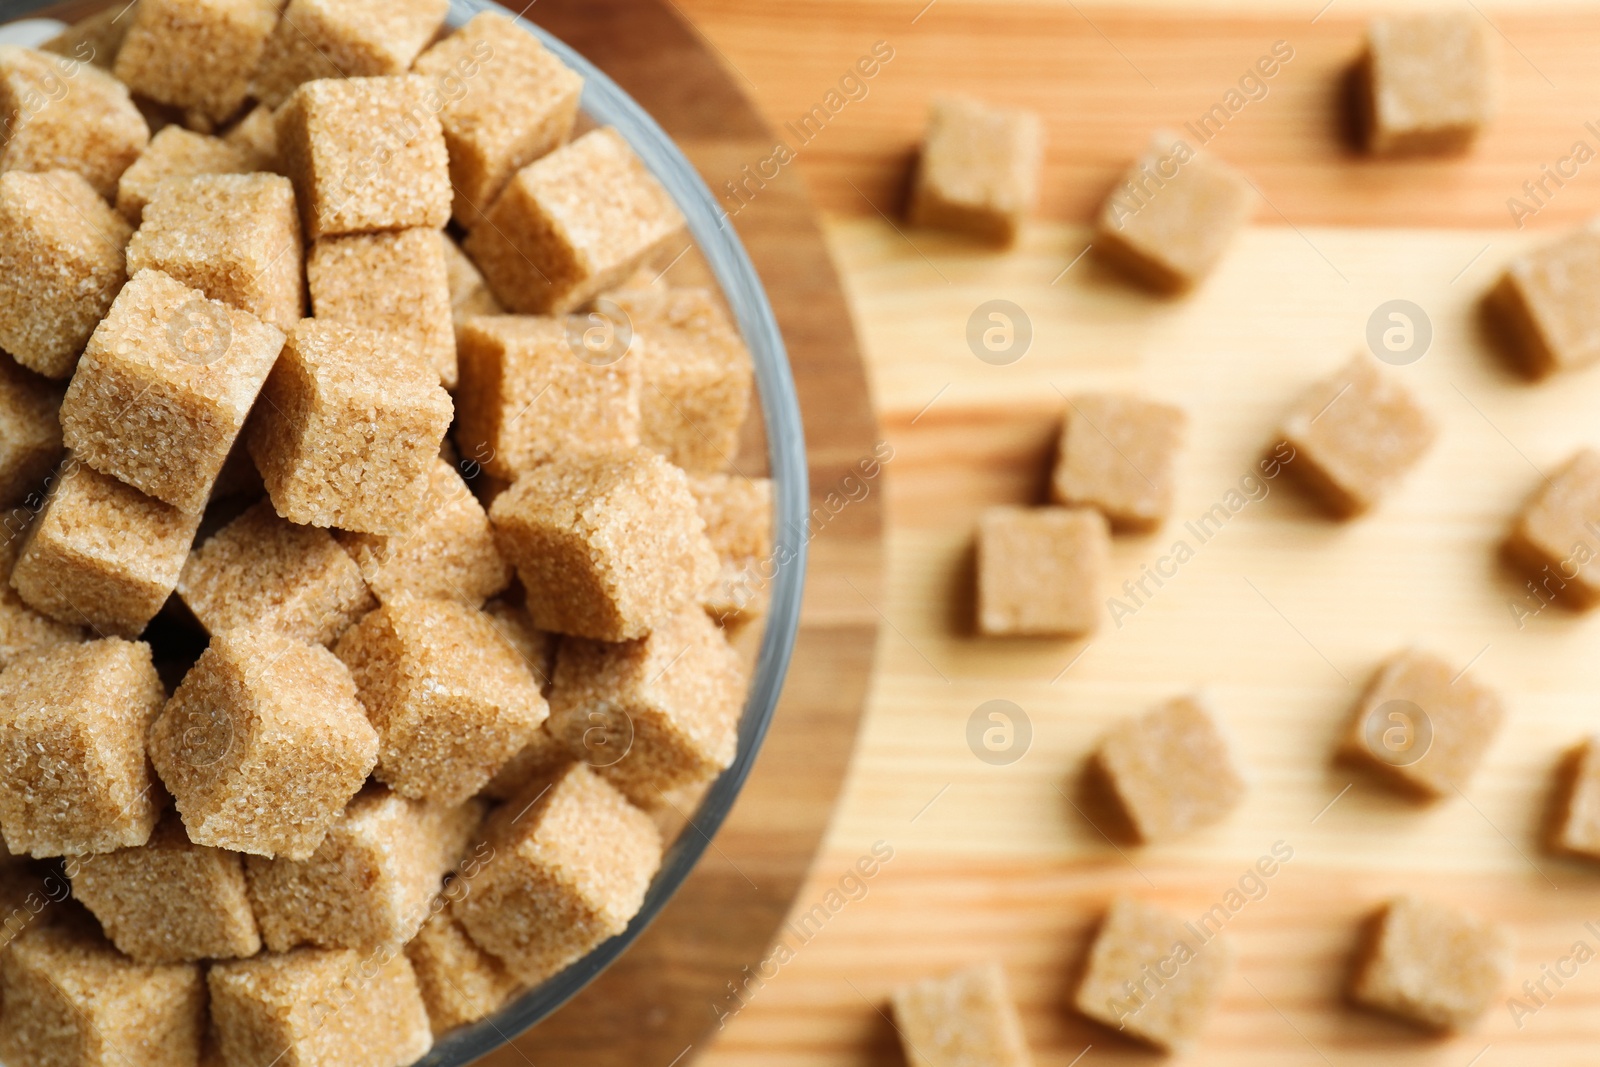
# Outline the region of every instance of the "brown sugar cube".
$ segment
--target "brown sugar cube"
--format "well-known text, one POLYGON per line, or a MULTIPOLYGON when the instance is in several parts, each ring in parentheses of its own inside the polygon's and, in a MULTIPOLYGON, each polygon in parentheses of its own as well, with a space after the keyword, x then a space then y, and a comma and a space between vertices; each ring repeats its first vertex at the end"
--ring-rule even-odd
POLYGON ((1051 484, 1051 499, 1062 505, 1095 507, 1103 513, 1115 529, 1147 531, 1159 526, 1170 514, 1176 489, 1176 465, 1186 432, 1187 417, 1181 408, 1132 396, 1090 394, 1069 399, 1051 484))
POLYGON ((583 80, 533 36, 502 15, 486 11, 421 55, 414 64, 416 73, 439 77, 447 90, 441 117, 450 157, 451 180, 455 190, 454 218, 470 230, 520 168, 538 159, 568 140, 574 127, 583 80))
POLYGON ((895 988, 891 1000, 895 1024, 908 1065, 912 1067, 968 1067, 979 1063, 988 1067, 1033 1067, 1019 1016, 999 963, 971 967, 940 978, 924 980, 895 988))
POLYGON ((404 533, 414 527, 427 503, 432 469, 454 409, 434 370, 396 350, 384 333, 309 319, 294 328, 265 387, 246 439, 278 514, 299 524, 378 534, 404 533))
POLYGON ((1212 934, 1204 940, 1194 926, 1157 907, 1123 896, 1114 900, 1091 946, 1088 962, 1074 997, 1074 1007, 1085 1016, 1159 1049, 1172 1052, 1192 1046, 1221 993, 1234 959, 1231 943, 1221 934, 1212 934))
POLYGON ((65 443, 83 462, 183 511, 200 512, 284 343, 284 334, 248 313, 219 304, 160 271, 138 272, 123 290, 89 342, 63 400, 61 416, 65 443))
POLYGON ((730 467, 738 451, 740 431, 749 412, 754 363, 737 330, 711 292, 700 288, 658 291, 632 291, 616 294, 615 301, 630 321, 636 340, 643 345, 643 382, 641 391, 642 443, 690 473, 718 471, 730 467))
POLYGON ((201 514, 185 514, 89 467, 70 454, 20 549, 10 583, 30 607, 63 622, 91 627, 98 633, 135 638, 171 595, 196 533, 201 514))
POLYGON ((1547 593, 1576 608, 1587 609, 1600 602, 1600 559, 1589 545, 1600 523, 1600 452, 1585 448, 1576 453, 1554 476, 1543 482, 1526 502, 1514 522, 1505 546, 1510 559, 1530 573, 1547 593))
POLYGON ((304 943, 324 948, 398 949, 414 936, 428 917, 445 875, 460 861, 483 817, 481 805, 470 802, 453 808, 405 799, 381 787, 369 787, 354 798, 311 857, 301 861, 250 857, 247 861, 250 898, 268 950, 281 953, 304 943))
POLYGON ((1003 244, 1013 243, 1025 218, 1036 206, 1043 155, 1043 127, 1038 116, 1027 111, 996 108, 970 98, 946 96, 933 100, 911 195, 909 216, 912 224, 967 232, 1003 244))
POLYGON ((154 194, 157 185, 167 179, 205 175, 245 173, 254 169, 251 158, 241 149, 217 138, 191 132, 181 127, 170 126, 156 134, 143 154, 124 172, 119 181, 116 202, 117 210, 135 226, 141 223, 144 208, 154 194))
POLYGON ((275 174, 202 174, 197 176, 170 178, 157 185, 144 208, 141 225, 126 247, 129 275, 148 269, 158 270, 216 300, 229 304, 285 331, 292 329, 304 311, 301 239, 293 189, 288 179, 275 174))
POLYGON ((769 581, 764 572, 773 564, 773 505, 771 480, 718 473, 690 477, 689 482, 712 544, 718 555, 721 570, 703 600, 708 613, 726 626, 764 614, 770 595, 769 581))
POLYGON ((1349 995, 1358 1004, 1437 1031, 1457 1031, 1469 1027, 1491 1007, 1510 974, 1512 963, 1510 938, 1504 930, 1468 912, 1406 895, 1389 902, 1374 920, 1375 925, 1350 982, 1349 995))
POLYGON ((570 764, 546 782, 531 782, 525 793, 494 812, 486 828, 486 839, 494 849, 495 861, 482 867, 467 894, 456 899, 450 909, 476 943, 491 948, 513 975, 529 985, 544 980, 625 929, 637 912, 661 859, 661 837, 650 817, 583 764, 570 764))
POLYGON ((454 389, 458 377, 455 331, 446 258, 439 230, 415 228, 396 232, 323 238, 315 242, 306 267, 314 314, 319 319, 383 331, 436 370, 444 387, 454 389))
POLYGON ((1395 784, 1428 797, 1444 797, 1464 787, 1491 744, 1506 714, 1499 695, 1457 668, 1431 654, 1411 648, 1391 658, 1379 668, 1355 707, 1353 718, 1341 748, 1342 755, 1373 767, 1395 784))
POLYGON ((1552 827, 1552 843, 1558 850, 1592 859, 1600 858, 1600 738, 1589 737, 1572 752, 1561 787, 1560 809, 1552 827))
POLYGON ((506 310, 495 298, 477 267, 448 233, 441 232, 439 236, 444 249, 454 319, 458 324, 476 315, 504 315, 506 310))
POLYGON ((114 199, 119 177, 143 151, 150 137, 149 127, 122 83, 100 69, 57 56, 10 45, 0 45, 0 115, 6 116, 5 137, 0 139, 0 171, 40 172, 62 170, 78 172, 106 200, 114 199))
POLYGON ((278 168, 277 127, 277 118, 275 110, 261 103, 224 134, 222 139, 228 144, 243 153, 249 164, 249 170, 277 172, 278 168))
POLYGON ((145 845, 82 858, 70 867, 72 894, 95 915, 118 950, 140 963, 157 964, 250 957, 260 950, 261 940, 247 894, 243 868, 238 854, 191 843, 177 815, 166 813, 145 845))
POLYGON ((401 594, 364 618, 342 637, 334 649, 355 680, 362 702, 382 741, 376 777, 404 796, 454 805, 479 792, 498 769, 530 741, 550 712, 538 684, 522 657, 483 613, 454 601, 422 600, 401 594))
POLYGON ((425 514, 414 530, 402 535, 357 534, 338 530, 334 536, 357 565, 366 584, 382 603, 389 603, 400 595, 460 601, 476 609, 511 583, 512 571, 498 550, 487 514, 453 466, 441 459, 434 462, 425 514))
POLYGON ((244 625, 258 626, 307 643, 330 644, 376 603, 356 564, 327 530, 293 524, 278 516, 267 500, 253 505, 189 554, 175 590, 204 628, 213 635, 244 625))
POLYGON ((1193 697, 1175 699, 1151 712, 1120 724, 1103 740, 1095 759, 1141 842, 1150 843, 1173 839, 1222 820, 1242 802, 1246 789, 1221 728, 1207 708, 1193 697))
POLYGON ((418 227, 441 228, 449 219, 452 199, 446 146, 438 117, 441 90, 434 78, 407 76, 311 81, 297 89, 278 115, 278 158, 295 187, 307 237, 312 240, 343 234, 418 227))
POLYGON ((1351 518, 1370 510, 1420 461, 1439 433, 1432 417, 1395 375, 1380 371, 1372 360, 1360 355, 1300 395, 1283 423, 1282 437, 1296 452, 1290 468, 1336 518, 1351 518))
POLYGON ((265 954, 249 960, 219 963, 208 971, 212 1025, 223 1062, 234 1067, 408 1067, 433 1046, 429 1023, 412 968, 404 955, 369 958, 355 951, 302 948, 285 954, 265 954))
POLYGON ((1184 141, 1159 133, 1111 194, 1099 213, 1095 248, 1112 263, 1148 287, 1172 294, 1192 288, 1213 270, 1237 232, 1247 222, 1253 210, 1256 193, 1247 178, 1209 155, 1199 155, 1184 141))
POLYGON ((483 795, 496 800, 510 800, 524 790, 531 780, 545 777, 572 760, 572 755, 565 743, 550 733, 548 719, 535 734, 533 740, 507 762, 484 787, 483 795))
POLYGON ((623 453, 555 459, 522 475, 510 489, 496 498, 489 512, 503 554, 515 566, 528 593, 528 614, 539 629, 612 642, 642 637, 699 596, 715 576, 718 564, 684 474, 653 453, 641 449, 623 453))
POLYGON ((249 94, 249 77, 259 62, 277 20, 277 4, 271 0, 140 0, 115 63, 115 75, 135 92, 157 102, 183 110, 191 124, 206 133, 238 112, 249 94))
POLYGON ((511 999, 522 986, 495 957, 478 947, 459 924, 445 911, 431 917, 406 948, 436 1038, 453 1029, 486 1018, 511 999))
POLYGON ((0 354, 0 506, 18 503, 42 487, 61 456, 63 447, 58 411, 61 399, 60 387, 18 367, 13 361, 0 354))
POLYGON ((497 599, 484 606, 484 610, 501 636, 507 640, 518 653, 542 689, 548 689, 553 677, 557 640, 555 635, 537 628, 523 605, 511 603, 503 599, 497 599))
POLYGON ((719 628, 698 606, 690 606, 656 627, 648 637, 617 645, 568 637, 560 644, 550 702, 550 732, 636 803, 654 806, 665 791, 713 778, 730 765, 737 750, 737 728, 747 686, 738 658, 719 628))
MULTIPOLYGON (((301 84, 321 79, 337 79, 404 74, 439 31, 448 11, 448 0, 290 0, 251 79, 251 95, 272 108, 282 105, 301 84)), ((497 48, 516 43, 500 37, 494 43, 497 48)), ((474 82, 468 92, 482 92, 474 82)))
POLYGON ((233 629, 216 635, 185 677, 150 731, 150 760, 172 796, 193 842, 256 855, 308 859, 376 764, 379 740, 356 697, 355 685, 343 665, 325 648, 302 643, 265 629, 233 629))
POLYGON ((1366 50, 1357 77, 1362 127, 1368 151, 1377 156, 1403 156, 1456 153, 1470 147, 1497 110, 1498 56, 1487 25, 1477 12, 1442 11, 1417 15, 1376 17, 1368 25, 1366 50))
POLYGON ((110 208, 81 176, 67 171, 0 173, 0 346, 25 367, 51 378, 66 378, 126 280, 124 249, 132 230, 123 218, 110 208))
POLYGON ((152 663, 149 645, 108 638, 79 644, 68 644, 20 656, 0 674, 0 826, 10 852, 40 857, 96 853, 145 844, 157 822, 158 806, 146 760, 146 732, 165 700, 165 691, 152 663))
POLYGON ((614 129, 602 128, 588 133, 518 171, 469 236, 464 247, 478 265, 499 301, 512 310, 523 314, 557 314, 573 310, 623 281, 651 256, 681 236, 685 221, 667 192, 614 129))
POLYGON ((10 577, 26 533, 27 526, 34 516, 30 508, 18 507, 3 515, 3 521, 0 525, 0 669, 8 666, 24 653, 86 640, 85 632, 81 627, 56 620, 29 607, 11 586, 10 577))
POLYGON ((1004 506, 988 508, 980 519, 977 544, 978 628, 985 635, 1076 635, 1090 633, 1099 625, 1100 591, 1108 565, 1110 529, 1102 513, 1088 508, 1028 508, 1004 506))
POLYGON ((456 438, 465 455, 493 474, 509 479, 553 457, 637 446, 641 439, 641 391, 644 360, 635 354, 623 354, 619 359, 585 359, 572 339, 574 329, 582 328, 563 319, 522 316, 473 317, 462 323, 457 334, 461 377, 457 398, 460 415, 456 438))
POLYGON ((1558 240, 1513 259, 1486 298, 1486 307, 1504 332, 1515 359, 1526 374, 1537 379, 1558 371, 1579 369, 1600 360, 1600 228, 1592 224, 1577 229, 1558 240))
POLYGON ((6 1008, 0 1019, 0 1054, 10 1063, 54 1067, 198 1067, 206 1021, 206 989, 200 966, 186 963, 157 965, 134 962, 119 953, 93 930, 68 924, 33 927, 0 955, 0 991, 6 1008))
MULTIPOLYGON (((484 611, 500 634, 516 649, 543 692, 548 693, 552 683, 557 645, 556 636, 536 628, 524 607, 497 600, 484 607, 484 611)), ((515 796, 534 778, 548 775, 572 759, 566 745, 550 733, 548 718, 524 748, 504 764, 484 788, 484 795, 499 800, 508 800, 515 796)))
POLYGON ((132 22, 127 7, 114 6, 73 23, 60 33, 39 46, 40 50, 94 65, 110 72, 128 29, 132 22))

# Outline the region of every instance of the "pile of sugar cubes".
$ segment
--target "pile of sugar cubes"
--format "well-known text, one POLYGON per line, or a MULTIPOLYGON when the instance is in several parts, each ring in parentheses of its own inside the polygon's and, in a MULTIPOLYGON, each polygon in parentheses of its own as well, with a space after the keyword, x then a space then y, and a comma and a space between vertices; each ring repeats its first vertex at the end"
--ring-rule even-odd
POLYGON ((614 129, 580 129, 581 78, 508 18, 488 13, 449 33, 446 0, 138 0, 73 27, 39 51, 0 46, 0 348, 0 773, 0 1059, 15 1065, 401 1067, 426 1054, 437 1034, 488 1015, 629 926, 683 814, 736 756, 747 660, 730 640, 763 609, 758 563, 771 555, 771 484, 729 472, 749 409, 754 367, 718 294, 664 286, 655 268, 685 247, 684 221, 667 194, 614 129), (597 305, 623 343, 589 344, 597 305))

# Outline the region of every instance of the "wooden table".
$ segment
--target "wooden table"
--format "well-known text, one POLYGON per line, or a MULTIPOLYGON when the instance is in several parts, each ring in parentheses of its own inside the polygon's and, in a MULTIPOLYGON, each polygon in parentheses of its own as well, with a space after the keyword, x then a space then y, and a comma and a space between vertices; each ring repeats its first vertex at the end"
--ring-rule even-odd
MULTIPOLYGON (((1503 1003, 1470 1035, 1440 1041, 1345 1007, 1339 994, 1357 921, 1383 896, 1406 889, 1473 907, 1510 925, 1517 939, 1513 987, 1568 954, 1600 912, 1600 869, 1550 857, 1536 842, 1553 767, 1563 749, 1600 723, 1600 620, 1549 609, 1517 626, 1521 581, 1497 564, 1495 548, 1518 502, 1577 445, 1600 443, 1595 372, 1532 386, 1511 375, 1480 331, 1476 302, 1510 255, 1600 211, 1600 161, 1588 164, 1518 231, 1505 203, 1583 140, 1600 150, 1599 14, 1565 5, 1534 11, 1480 3, 1504 38, 1505 110, 1478 152, 1466 161, 1371 165, 1342 142, 1341 75, 1358 50, 1364 9, 1348 0, 1259 3, 1206 13, 1154 1, 1117 8, 1053 0, 935 0, 675 0, 782 134, 882 40, 895 56, 808 141, 792 163, 824 210, 824 229, 850 298, 888 444, 888 590, 818 590, 837 611, 869 606, 885 622, 866 722, 850 780, 823 852, 790 918, 814 917, 784 938, 793 958, 764 968, 702 1064, 832 1065, 903 1062, 881 1008, 894 983, 993 956, 1008 966, 1040 1064, 1155 1062, 1157 1058, 1064 1008, 1088 934, 1110 896, 1129 891, 1193 917, 1211 907, 1277 840, 1295 857, 1227 926, 1239 961, 1195 1064, 1590 1064, 1600 1024, 1600 962, 1587 965, 1519 1028, 1503 1003), (1435 329, 1430 353, 1402 373, 1443 424, 1441 443, 1380 512, 1354 525, 1328 523, 1286 482, 1249 504, 1135 615, 1086 643, 981 640, 970 634, 970 529, 984 505, 1039 500, 1064 393, 1093 388, 1139 389, 1183 403, 1195 420, 1176 514, 1190 519, 1237 487, 1301 386, 1360 348, 1372 310, 1394 297, 1417 302, 1435 329), (1085 219, 1152 128, 1198 118, 1280 39, 1295 56, 1208 146, 1248 172, 1264 194, 1254 225, 1203 291, 1177 302, 1147 298, 1084 257, 1085 219), (1080 763, 1110 722, 1196 686, 1208 689, 1254 779, 1248 802, 1224 825, 1168 847, 1118 850, 1074 807, 1080 763), (1408 804, 1328 758, 1351 702, 1380 658, 1414 640, 1435 648, 1505 694, 1512 718, 1464 795, 1431 807, 1408 804), (1015 251, 999 254, 893 222, 928 96, 954 88, 1044 113, 1051 142, 1041 217, 1015 251), (1014 300, 1032 318, 1033 348, 1010 367, 980 363, 965 342, 969 314, 991 298, 1014 300), (992 698, 1015 700, 1032 720, 1032 748, 1011 766, 984 764, 966 746, 968 717, 992 698), (880 840, 894 855, 860 890, 847 871, 880 840)), ((1152 537, 1117 540, 1114 579, 1135 578, 1182 534, 1181 523, 1152 537)))

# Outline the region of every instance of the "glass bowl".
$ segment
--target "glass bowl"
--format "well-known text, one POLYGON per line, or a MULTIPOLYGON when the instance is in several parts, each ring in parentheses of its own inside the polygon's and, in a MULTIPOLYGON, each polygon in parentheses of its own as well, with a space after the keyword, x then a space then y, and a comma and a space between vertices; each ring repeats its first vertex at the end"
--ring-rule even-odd
MULTIPOLYGON (((585 78, 581 108, 590 122, 615 127, 674 198, 688 222, 689 235, 733 313, 753 357, 769 474, 773 482, 776 574, 770 585, 771 598, 739 728, 739 751, 733 764, 712 784, 691 819, 696 832, 681 832, 669 847, 638 914, 625 931, 538 986, 525 991, 491 1017, 443 1035, 417 1067, 461 1067, 501 1047, 555 1011, 616 960, 663 909, 694 868, 735 801, 751 769, 776 708, 798 629, 806 550, 804 531, 808 506, 808 478, 801 416, 784 344, 763 286, 740 240, 703 180, 673 141, 639 104, 581 55, 535 25, 491 0, 451 0, 448 23, 457 28, 479 13, 492 10, 513 18, 585 78)), ((37 45, 61 27, 23 20, 48 19, 53 9, 66 7, 48 0, 8 0, 0 27, 0 42, 37 45)), ((77 18, 112 5, 108 3, 70 5, 77 18)))

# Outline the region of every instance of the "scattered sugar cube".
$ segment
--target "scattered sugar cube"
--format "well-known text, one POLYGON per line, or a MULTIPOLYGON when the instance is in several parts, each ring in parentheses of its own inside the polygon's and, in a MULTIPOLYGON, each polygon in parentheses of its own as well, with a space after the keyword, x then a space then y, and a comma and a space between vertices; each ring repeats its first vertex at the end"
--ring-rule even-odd
POLYGON ((150 732, 150 760, 173 797, 192 841, 255 855, 308 859, 377 763, 378 738, 356 696, 355 685, 344 666, 325 648, 302 643, 266 629, 236 629, 217 634, 181 683, 150 732))
POLYGON ((447 151, 439 120, 440 88, 433 78, 409 76, 310 81, 299 88, 278 114, 279 161, 293 180, 307 236, 313 240, 341 234, 420 227, 442 228, 449 219, 452 198, 447 151))
POLYGON ((1230 942, 1220 933, 1201 941, 1189 923, 1154 906, 1123 896, 1113 902, 1090 949, 1087 966, 1075 995, 1074 1006, 1087 1017, 1164 1051, 1181 1051, 1191 1046, 1217 1001, 1232 965, 1233 954, 1230 942))
POLYGON ((144 153, 121 175, 116 198, 116 209, 136 227, 141 223, 144 208, 153 196, 157 185, 166 179, 204 175, 245 173, 254 169, 252 159, 244 150, 217 138, 191 132, 181 127, 171 126, 154 135, 144 153))
MULTIPOLYGON (((321 79, 337 79, 404 74, 439 31, 449 8, 448 0, 290 0, 251 79, 251 95, 274 108, 284 103, 301 84, 321 79)), ((496 45, 511 43, 497 39, 496 45)))
POLYGON ((1249 181, 1237 171, 1169 134, 1157 134, 1151 145, 1124 176, 1100 211, 1094 247, 1116 266, 1155 290, 1171 293, 1191 289, 1213 270, 1237 232, 1250 219, 1256 195, 1249 181))
POLYGON ((1367 149, 1378 157, 1454 153, 1470 147, 1497 110, 1498 58, 1489 27, 1479 13, 1462 10, 1373 18, 1368 26, 1367 47, 1357 79, 1367 149))
POLYGON ((514 480, 519 473, 554 457, 638 446, 641 439, 641 388, 644 359, 630 355, 592 362, 580 356, 572 337, 575 327, 563 319, 524 316, 473 317, 462 323, 457 334, 461 381, 456 395, 460 414, 457 438, 464 455, 497 476, 514 480))
POLYGON ((1581 609, 1600 603, 1600 554, 1590 547, 1600 525, 1600 452, 1586 448, 1574 454, 1558 472, 1540 484, 1515 519, 1506 546, 1509 556, 1531 574, 1542 590, 1541 597, 1553 597, 1581 609))
POLYGON ((145 844, 156 824, 159 806, 146 760, 146 732, 165 700, 165 691, 152 663, 149 645, 108 638, 84 643, 68 644, 19 656, 0 675, 0 830, 11 853, 42 857, 96 853, 145 844))
POLYGON ((655 291, 637 290, 616 294, 615 302, 629 319, 637 343, 643 343, 641 406, 643 444, 691 473, 716 472, 730 467, 739 449, 739 435, 751 405, 753 361, 739 334, 713 293, 705 288, 655 291))
POLYGON ((190 553, 175 590, 203 627, 213 635, 244 625, 259 626, 306 643, 330 644, 376 603, 357 565, 326 530, 291 523, 277 515, 268 500, 254 504, 190 553))
POLYGON ((1037 203, 1039 176, 1043 160, 1043 127, 1038 115, 1025 111, 992 107, 978 100, 946 95, 932 101, 921 155, 911 194, 910 220, 917 225, 969 232, 1006 245, 1015 241, 1020 227, 1037 203))
POLYGON ((32 608, 61 621, 90 627, 98 633, 132 638, 141 633, 172 592, 199 525, 200 513, 186 514, 90 467, 70 454, 20 549, 10 584, 32 608))
POLYGON ((1176 466, 1187 428, 1187 416, 1181 408, 1132 396, 1091 394, 1072 397, 1068 402, 1051 485, 1052 500, 1063 505, 1095 507, 1105 515, 1114 528, 1145 532, 1159 526, 1170 514, 1176 489, 1176 466))
POLYGON ((478 268, 448 233, 440 232, 440 239, 445 251, 446 265, 454 319, 458 324, 476 315, 504 315, 506 310, 495 298, 478 268))
POLYGON ((707 612, 724 625, 739 623, 763 614, 770 598, 770 577, 766 572, 774 563, 772 482, 768 479, 718 473, 690 477, 689 483, 721 567, 704 600, 707 612))
POLYGON ((249 161, 251 170, 277 172, 279 167, 277 141, 277 116, 275 110, 263 104, 259 104, 223 135, 223 140, 243 153, 249 161))
POLYGON ((387 332, 437 371, 444 387, 454 389, 458 377, 455 330, 446 257, 439 230, 416 228, 389 233, 326 237, 315 242, 306 268, 314 314, 320 319, 387 332))
POLYGON ((58 412, 61 399, 61 388, 19 367, 16 363, 0 353, 0 506, 20 502, 41 488, 61 457, 63 448, 58 412))
POLYGON ((0 346, 25 367, 51 378, 66 378, 126 280, 124 249, 132 231, 124 219, 109 207, 79 174, 63 171, 31 173, 15 172, 0 174, 0 346))
POLYGON ((737 751, 737 727, 747 685, 737 656, 718 626, 697 606, 691 605, 655 628, 648 637, 615 645, 569 637, 560 644, 550 702, 550 732, 636 803, 645 806, 658 805, 663 792, 713 778, 730 765, 737 751))
POLYGON ((685 220, 665 190, 614 129, 602 128, 588 133, 517 172, 464 244, 503 305, 524 314, 555 314, 573 310, 626 279, 645 261, 672 241, 681 240, 685 220))
POLYGON ((478 945, 490 946, 512 974, 529 985, 544 980, 625 929, 642 905, 644 894, 661 861, 661 838, 651 818, 583 764, 570 764, 546 783, 532 782, 525 793, 497 810, 490 818, 485 835, 495 851, 495 861, 482 867, 469 893, 454 900, 451 911, 478 945))
POLYGON ((508 17, 485 11, 417 58, 415 72, 439 77, 445 89, 445 104, 441 117, 450 157, 451 180, 455 190, 454 218, 471 230, 520 168, 538 159, 568 140, 573 130, 583 84, 581 76, 568 68, 533 35, 525 32, 508 17))
POLYGON ((191 843, 177 815, 166 813, 145 845, 82 858, 70 867, 72 894, 94 914, 118 949, 140 963, 160 964, 249 957, 260 951, 261 939, 247 894, 243 869, 238 854, 191 843))
POLYGON ((285 331, 292 329, 304 311, 302 247, 293 189, 289 181, 277 174, 205 174, 184 178, 169 178, 156 187, 143 211, 141 225, 126 247, 129 275, 148 269, 158 270, 216 300, 229 304, 285 331))
POLYGON ((1102 513, 1090 508, 1030 508, 1003 506, 986 509, 980 520, 977 542, 978 624, 981 633, 992 636, 1023 635, 1077 635, 1092 632, 1098 625, 1101 607, 1100 592, 1108 566, 1110 528, 1102 513))
POLYGON ((1553 842, 1557 848, 1569 853, 1590 858, 1600 858, 1600 737, 1591 737, 1584 741, 1571 755, 1565 781, 1561 782, 1561 807, 1553 828, 1553 842))
POLYGON ((482 806, 471 802, 453 808, 407 800, 381 787, 369 787, 354 798, 309 860, 248 858, 249 894, 268 950, 281 953, 304 943, 324 948, 397 949, 409 941, 429 917, 445 876, 460 861, 482 819, 482 806))
POLYGON ((382 741, 376 776, 404 796, 454 805, 479 792, 498 769, 530 741, 550 712, 538 684, 522 657, 483 613, 454 601, 421 600, 402 593, 365 617, 342 637, 334 649, 354 678, 363 704, 382 741))
POLYGON ((1429 797, 1444 797, 1465 786, 1488 749, 1506 714, 1500 696, 1461 669, 1427 652, 1411 648, 1392 657, 1380 667, 1359 700, 1341 750, 1344 755, 1373 767, 1399 786, 1429 797))
POLYGON ((34 516, 31 510, 21 506, 3 514, 3 521, 0 525, 0 670, 8 666, 24 653, 85 640, 87 635, 81 627, 56 620, 29 607, 11 586, 10 577, 30 522, 34 516))
POLYGON ((1293 405, 1283 425, 1282 436, 1294 449, 1296 459, 1288 466, 1336 517, 1354 517, 1372 508, 1420 461, 1439 433, 1433 419, 1396 375, 1380 371, 1373 360, 1359 355, 1305 392, 1293 405))
POLYGON ((10 45, 0 45, 0 114, 7 116, 4 138, 0 138, 0 172, 69 170, 81 174, 103 199, 114 199, 121 174, 135 161, 148 143, 151 130, 123 84, 100 69, 61 57, 10 45))
POLYGON ((278 4, 272 0, 140 0, 115 63, 115 75, 134 91, 154 101, 184 110, 191 123, 206 132, 234 116, 248 98, 250 74, 256 68, 278 19, 278 4))
POLYGON ((488 1017, 511 999, 522 986, 499 961, 474 943, 457 921, 445 911, 430 918, 406 949, 436 1038, 453 1029, 488 1017))
POLYGON ((288 1067, 408 1067, 433 1046, 429 1023, 412 968, 404 956, 368 958, 355 951, 302 948, 283 954, 265 954, 249 960, 217 963, 208 972, 212 1025, 223 1061, 231 1067, 267 1067, 276 1062, 288 1067))
POLYGON ((359 568, 362 579, 381 602, 388 603, 400 595, 460 601, 476 609, 510 584, 513 572, 499 552, 489 518, 455 468, 441 459, 433 464, 427 504, 419 524, 405 535, 384 535, 336 532, 334 536, 359 568))
POLYGON ((1388 903, 1375 920, 1376 928, 1352 978, 1349 994, 1356 1003, 1436 1031, 1455 1031, 1469 1027, 1492 1007, 1511 972, 1512 958, 1510 938, 1503 929, 1466 911, 1405 895, 1388 903))
POLYGON ((403 533, 415 526, 427 502, 432 469, 454 409, 434 370, 396 350, 386 336, 375 331, 308 319, 295 326, 266 384, 246 440, 278 513, 295 523, 377 534, 403 533))
POLYGON ((134 6, 130 4, 125 6, 113 6, 75 22, 58 34, 39 46, 40 50, 94 65, 108 71, 113 68, 116 56, 132 21, 128 8, 134 6))
POLYGON ((1102 742, 1095 758, 1139 838, 1146 843, 1170 840, 1222 820, 1242 802, 1247 786, 1236 767, 1227 740, 1211 712, 1198 699, 1186 697, 1172 700, 1153 711, 1119 724, 1102 742))
POLYGON ((1020 1019, 999 963, 969 967, 941 978, 923 980, 896 988, 891 998, 895 1024, 908 1065, 912 1067, 969 1067, 980 1063, 986 1067, 1033 1067, 1020 1019))
POLYGON ((198 1067, 206 1021, 206 991, 201 969, 196 964, 149 965, 128 960, 91 929, 77 924, 33 926, 0 955, 0 982, 5 1008, 0 1020, 0 1052, 10 1064, 55 1067, 198 1067))
POLYGON ((1559 239, 1512 259, 1487 298, 1487 306, 1503 329, 1516 360, 1527 375, 1537 378, 1559 371, 1579 369, 1600 360, 1600 227, 1590 223, 1559 239))
POLYGON ((63 400, 61 415, 65 444, 85 463, 183 511, 199 512, 207 502, 214 484, 284 343, 284 333, 249 314, 216 302, 158 270, 138 272, 125 287, 90 340, 63 400))
POLYGON ((490 514, 503 555, 515 566, 527 591, 528 614, 539 629, 613 642, 641 637, 699 596, 716 575, 718 564, 684 474, 656 454, 640 449, 630 452, 554 459, 525 473, 491 505, 490 514))

